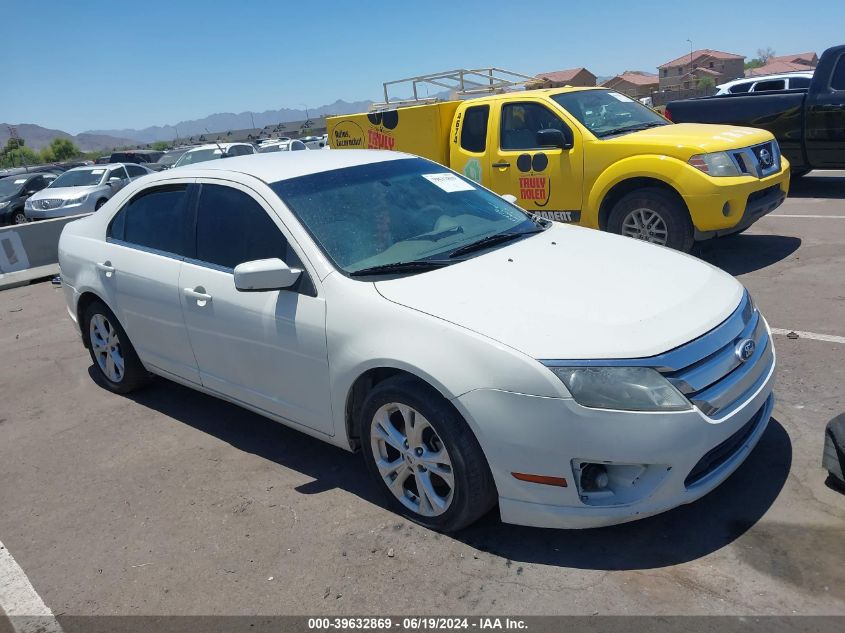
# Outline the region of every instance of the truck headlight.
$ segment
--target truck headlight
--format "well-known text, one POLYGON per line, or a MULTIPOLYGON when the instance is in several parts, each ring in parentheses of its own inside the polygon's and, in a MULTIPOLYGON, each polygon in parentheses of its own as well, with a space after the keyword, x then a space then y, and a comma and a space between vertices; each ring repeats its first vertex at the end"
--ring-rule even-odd
POLYGON ((690 165, 711 176, 717 177, 732 176, 739 176, 743 175, 739 168, 727 152, 714 152, 712 153, 693 155, 688 162, 690 165))
POLYGON ((89 194, 84 194, 80 196, 75 198, 65 200, 64 206, 76 204, 80 204, 86 200, 89 194))
POLYGON ((692 409, 689 401, 655 369, 644 367, 551 367, 549 368, 566 386, 576 401, 584 407, 632 411, 675 411, 692 409))

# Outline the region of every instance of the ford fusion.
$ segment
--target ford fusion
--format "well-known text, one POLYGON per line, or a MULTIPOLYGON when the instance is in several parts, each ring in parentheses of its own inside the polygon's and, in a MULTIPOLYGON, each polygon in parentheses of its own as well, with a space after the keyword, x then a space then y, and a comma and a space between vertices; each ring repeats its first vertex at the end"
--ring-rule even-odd
POLYGON ((743 287, 732 277, 697 259, 640 241, 537 219, 477 184, 430 161, 389 151, 271 153, 207 162, 153 175, 125 187, 95 214, 65 226, 58 253, 68 311, 90 353, 98 381, 117 394, 141 388, 152 373, 234 403, 343 448, 361 451, 368 470, 397 512, 436 530, 453 531, 468 525, 497 505, 505 523, 569 528, 607 525, 652 515, 695 500, 718 486, 744 461, 765 430, 772 410, 775 355, 768 325, 743 287))

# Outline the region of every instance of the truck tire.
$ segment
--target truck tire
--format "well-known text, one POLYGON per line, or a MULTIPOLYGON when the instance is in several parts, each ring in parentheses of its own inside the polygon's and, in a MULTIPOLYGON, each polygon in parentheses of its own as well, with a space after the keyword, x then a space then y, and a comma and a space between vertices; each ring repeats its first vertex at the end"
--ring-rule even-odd
POLYGON ((686 208, 676 197, 661 189, 648 187, 625 194, 612 208, 607 225, 607 230, 614 233, 669 247, 684 252, 690 252, 694 242, 693 226, 686 208))
POLYGON ((88 349, 95 367, 95 372, 99 383, 107 389, 115 393, 125 394, 136 390, 149 380, 149 374, 140 361, 126 333, 111 310, 99 300, 92 302, 85 310, 80 326, 83 334, 85 344, 88 349))
POLYGON ((392 509, 421 525, 442 532, 453 532, 469 525, 488 512, 496 503, 497 493, 485 456, 476 438, 462 417, 435 389, 412 377, 402 376, 379 383, 366 397, 359 422, 363 456, 369 472, 385 494, 392 509))

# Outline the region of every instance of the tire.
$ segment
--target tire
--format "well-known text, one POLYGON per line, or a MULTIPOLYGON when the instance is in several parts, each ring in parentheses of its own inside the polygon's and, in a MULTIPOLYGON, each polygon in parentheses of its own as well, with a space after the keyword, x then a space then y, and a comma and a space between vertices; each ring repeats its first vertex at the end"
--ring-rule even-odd
POLYGON ((95 207, 95 211, 99 210, 108 200, 106 199, 100 199, 96 202, 95 207))
POLYGON ((10 220, 10 224, 17 225, 28 223, 29 221, 25 214, 25 211, 22 209, 18 209, 12 212, 10 220))
POLYGON ((626 194, 615 204, 608 219, 607 230, 614 233, 666 246, 684 252, 690 252, 694 242, 693 226, 686 208, 676 197, 659 188, 644 188, 626 194))
POLYGON ((95 372, 99 383, 107 389, 115 393, 125 394, 134 391, 144 385, 149 380, 149 375, 139 359, 125 331, 111 310, 99 300, 93 302, 86 308, 80 325, 95 368, 95 372), (118 358, 122 360, 123 367, 117 362, 118 358))
POLYGON ((476 438, 464 420, 436 390, 414 378, 398 377, 379 383, 364 400, 359 426, 363 456, 369 471, 386 496, 392 509, 420 525, 442 532, 454 532, 471 524, 488 512, 496 504, 497 492, 486 459, 476 438), (413 427, 406 431, 409 420, 413 420, 413 427), (394 490, 388 484, 388 480, 394 482, 394 490))

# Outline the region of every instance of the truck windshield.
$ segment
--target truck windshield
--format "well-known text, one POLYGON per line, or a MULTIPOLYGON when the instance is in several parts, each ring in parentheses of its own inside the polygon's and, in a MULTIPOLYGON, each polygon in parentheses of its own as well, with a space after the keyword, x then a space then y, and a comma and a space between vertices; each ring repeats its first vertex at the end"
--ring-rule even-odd
POLYGON ((601 138, 671 124, 653 111, 635 100, 614 91, 606 90, 584 90, 551 95, 551 98, 560 105, 592 132, 597 138, 601 138))
POLYGON ((488 243, 490 248, 538 231, 538 225, 523 211, 494 194, 430 161, 418 158, 391 160, 329 171, 276 182, 270 186, 297 217, 336 267, 353 276, 375 268, 372 274, 422 271, 461 260, 448 256, 459 249, 494 235, 507 233, 507 239, 489 240, 465 252, 480 250, 488 243))

